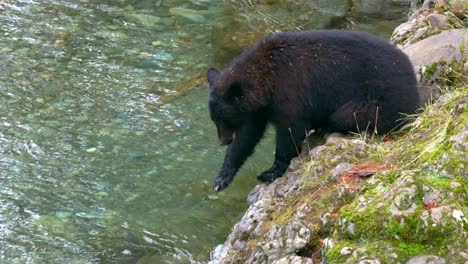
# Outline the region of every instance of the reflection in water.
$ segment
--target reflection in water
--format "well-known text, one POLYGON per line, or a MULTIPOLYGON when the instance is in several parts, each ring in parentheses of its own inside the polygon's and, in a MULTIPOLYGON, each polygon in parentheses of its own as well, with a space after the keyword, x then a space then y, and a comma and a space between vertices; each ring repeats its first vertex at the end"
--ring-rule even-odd
MULTIPOLYGON (((206 105, 206 88, 201 85, 190 92, 181 80, 203 73, 211 59, 212 26, 229 18, 222 1, 190 0, 157 1, 125 0, 116 1, 68 0, 19 0, 0 2, 0 165, 0 263, 133 263, 184 263, 205 257, 212 247, 223 240, 232 225, 246 207, 245 198, 249 190, 255 183, 255 175, 268 167, 272 159, 273 145, 270 137, 253 160, 249 163, 229 190, 215 195, 211 190, 212 182, 222 160, 224 149, 218 147, 214 128, 208 119, 206 105)), ((259 6, 260 16, 271 17, 269 11, 259 6)))

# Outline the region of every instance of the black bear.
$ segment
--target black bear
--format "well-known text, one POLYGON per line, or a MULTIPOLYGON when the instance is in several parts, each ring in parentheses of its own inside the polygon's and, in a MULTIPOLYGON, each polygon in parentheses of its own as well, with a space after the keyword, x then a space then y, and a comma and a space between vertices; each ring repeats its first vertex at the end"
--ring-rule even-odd
POLYGON ((398 49, 384 40, 374 37, 362 32, 339 30, 323 30, 303 32, 288 32, 272 34, 259 41, 232 61, 222 73, 211 67, 207 72, 207 78, 209 85, 209 106, 210 116, 216 127, 221 145, 229 145, 222 167, 215 181, 214 191, 221 191, 230 184, 239 168, 253 152, 255 146, 263 136, 267 123, 272 123, 276 129, 276 144, 274 165, 257 177, 260 181, 270 182, 279 177, 287 170, 291 159, 301 153, 301 146, 309 130, 320 128, 340 132, 375 130, 379 133, 387 132, 398 125, 403 117, 402 113, 415 113, 418 101, 417 84, 412 65, 406 55, 398 49))

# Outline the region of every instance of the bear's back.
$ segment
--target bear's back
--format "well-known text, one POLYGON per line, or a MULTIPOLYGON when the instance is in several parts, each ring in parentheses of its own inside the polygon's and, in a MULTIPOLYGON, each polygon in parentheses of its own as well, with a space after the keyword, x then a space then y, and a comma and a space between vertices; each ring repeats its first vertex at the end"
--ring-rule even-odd
MULTIPOLYGON (((272 34, 262 39, 232 62, 231 67, 239 78, 248 78, 255 83, 251 88, 266 90, 270 97, 272 112, 288 113, 291 117, 301 113, 303 119, 319 124, 324 122, 338 109, 351 101, 356 102, 377 102, 381 110, 385 108, 386 112, 381 114, 392 116, 386 117, 389 123, 402 116, 397 113, 413 113, 416 108, 418 99, 415 76, 412 65, 404 53, 383 39, 359 31, 331 30, 318 30, 320 31, 288 32, 272 34)), ((391 124, 381 128, 389 129, 391 124)))

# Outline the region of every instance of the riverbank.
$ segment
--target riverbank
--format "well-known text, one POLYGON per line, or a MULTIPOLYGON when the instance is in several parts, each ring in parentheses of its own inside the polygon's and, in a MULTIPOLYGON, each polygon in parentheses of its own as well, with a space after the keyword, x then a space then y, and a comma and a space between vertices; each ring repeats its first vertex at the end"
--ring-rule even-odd
POLYGON ((225 243, 212 251, 210 263, 417 263, 463 263, 468 261, 467 226, 467 187, 468 88, 467 83, 468 59, 468 36, 466 11, 443 1, 427 1, 410 15, 410 20, 396 28, 391 40, 408 54, 418 73, 421 89, 421 113, 407 117, 413 121, 400 131, 381 137, 371 136, 363 134, 346 136, 332 134, 325 137, 323 146, 309 142, 301 156, 296 158, 285 175, 270 185, 259 184, 249 193, 248 202, 250 206, 240 221, 234 226, 225 243))

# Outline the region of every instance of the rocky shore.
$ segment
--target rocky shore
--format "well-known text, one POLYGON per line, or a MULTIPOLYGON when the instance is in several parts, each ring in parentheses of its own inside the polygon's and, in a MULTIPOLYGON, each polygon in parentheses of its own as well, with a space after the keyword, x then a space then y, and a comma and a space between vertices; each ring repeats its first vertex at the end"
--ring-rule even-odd
POLYGON ((288 171, 283 177, 268 185, 258 184, 248 196, 249 207, 242 219, 234 226, 225 243, 216 247, 211 254, 210 263, 305 263, 468 263, 467 212, 468 152, 468 48, 467 11, 455 1, 426 1, 420 6, 413 2, 413 11, 408 21, 395 28, 391 41, 407 53, 414 65, 420 81, 421 101, 421 110, 419 114, 407 117, 413 121, 399 131, 383 137, 362 134, 345 136, 334 133, 329 135, 317 135, 306 144, 304 153, 293 161, 288 171))

